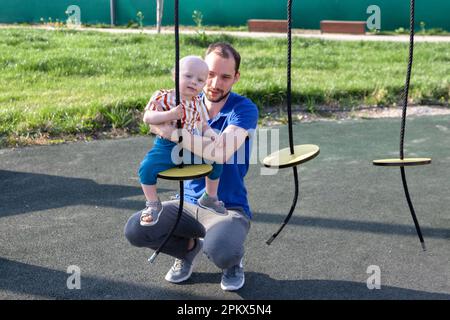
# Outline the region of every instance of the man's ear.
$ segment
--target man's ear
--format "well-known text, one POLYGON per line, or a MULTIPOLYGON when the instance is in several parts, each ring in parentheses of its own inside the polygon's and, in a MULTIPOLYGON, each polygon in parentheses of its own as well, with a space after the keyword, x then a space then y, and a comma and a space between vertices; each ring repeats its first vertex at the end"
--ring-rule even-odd
POLYGON ((235 83, 239 81, 240 77, 240 73, 238 70, 235 75, 234 82, 235 83))

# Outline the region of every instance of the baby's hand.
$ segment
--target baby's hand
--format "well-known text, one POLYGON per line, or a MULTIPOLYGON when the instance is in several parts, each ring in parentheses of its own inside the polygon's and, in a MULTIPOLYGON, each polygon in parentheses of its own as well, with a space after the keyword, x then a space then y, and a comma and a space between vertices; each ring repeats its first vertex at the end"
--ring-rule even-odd
POLYGON ((183 110, 182 106, 180 105, 179 105, 174 108, 170 110, 174 116, 174 119, 180 119, 182 118, 184 113, 183 110))

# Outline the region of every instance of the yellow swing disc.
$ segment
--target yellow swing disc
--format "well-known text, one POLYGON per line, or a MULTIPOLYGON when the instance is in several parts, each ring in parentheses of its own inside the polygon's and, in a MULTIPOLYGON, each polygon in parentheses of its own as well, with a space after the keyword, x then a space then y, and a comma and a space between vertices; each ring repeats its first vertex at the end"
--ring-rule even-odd
POLYGON ((163 179, 170 180, 174 180, 181 181, 195 179, 203 177, 208 175, 212 170, 212 165, 208 164, 200 164, 198 165, 186 165, 181 168, 176 167, 163 171, 158 174, 158 177, 163 179))
POLYGON ((402 159, 385 159, 373 160, 373 165, 380 166, 398 166, 402 167, 409 166, 414 166, 430 164, 431 162, 431 158, 406 158, 402 159))
POLYGON ((265 158, 264 158, 263 162, 264 166, 271 168, 277 168, 281 169, 295 166, 308 161, 314 158, 319 154, 320 150, 318 146, 310 144, 303 145, 298 145, 294 146, 294 153, 292 155, 289 147, 278 151, 273 153, 265 158))

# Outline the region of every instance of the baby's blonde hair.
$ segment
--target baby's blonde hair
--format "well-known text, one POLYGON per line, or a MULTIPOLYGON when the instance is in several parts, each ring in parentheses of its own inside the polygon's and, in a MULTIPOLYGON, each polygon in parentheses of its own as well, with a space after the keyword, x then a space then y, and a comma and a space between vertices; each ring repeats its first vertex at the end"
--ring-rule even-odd
MULTIPOLYGON (((208 66, 204 60, 203 61, 202 57, 194 55, 189 55, 184 57, 179 60, 179 66, 180 70, 183 69, 184 65, 191 61, 197 65, 202 67, 205 68, 205 72, 207 70, 209 70, 208 66)), ((175 72, 175 66, 172 70, 172 73, 174 76, 175 72)))

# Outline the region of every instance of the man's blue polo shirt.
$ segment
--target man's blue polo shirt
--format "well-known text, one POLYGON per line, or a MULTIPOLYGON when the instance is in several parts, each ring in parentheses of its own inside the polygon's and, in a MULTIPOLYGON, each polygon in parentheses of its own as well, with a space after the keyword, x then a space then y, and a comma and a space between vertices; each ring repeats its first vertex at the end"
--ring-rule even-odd
MULTIPOLYGON (((228 125, 235 125, 248 131, 249 135, 244 144, 235 153, 223 167, 223 172, 220 178, 218 193, 219 200, 223 201, 227 209, 237 208, 241 207, 250 219, 252 215, 249 206, 247 196, 247 191, 244 182, 244 178, 248 171, 254 133, 257 127, 258 117, 258 108, 252 101, 247 98, 234 93, 231 93, 222 109, 214 118, 209 120, 209 125, 217 131, 222 132, 228 125)), ((185 201, 196 204, 198 198, 202 195, 205 190, 205 178, 185 181, 184 185, 185 189, 185 201)))

